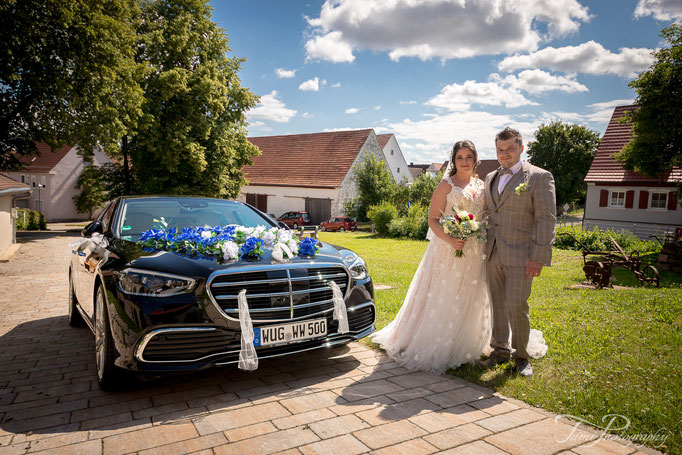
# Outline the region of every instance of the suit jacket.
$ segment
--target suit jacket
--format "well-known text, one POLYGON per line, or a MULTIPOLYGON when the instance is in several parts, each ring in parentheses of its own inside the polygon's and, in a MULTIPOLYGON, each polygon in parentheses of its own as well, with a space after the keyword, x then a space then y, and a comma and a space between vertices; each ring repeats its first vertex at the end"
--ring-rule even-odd
POLYGON ((556 211, 555 184, 551 173, 524 161, 521 168, 507 183, 502 193, 496 199, 493 190, 497 195, 497 182, 498 171, 496 170, 488 174, 485 181, 485 198, 490 225, 487 235, 486 253, 489 258, 494 245, 504 266, 526 266, 529 260, 535 261, 546 265, 551 265, 552 246, 555 236, 556 211), (527 190, 516 194, 515 189, 522 183, 527 183, 527 190))

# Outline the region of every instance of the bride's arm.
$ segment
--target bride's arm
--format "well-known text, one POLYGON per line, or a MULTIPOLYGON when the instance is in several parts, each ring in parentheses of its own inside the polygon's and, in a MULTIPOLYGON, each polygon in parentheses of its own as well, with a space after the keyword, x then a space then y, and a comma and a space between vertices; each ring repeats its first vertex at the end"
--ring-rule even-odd
POLYGON ((452 187, 443 179, 437 187, 433 194, 431 201, 429 210, 428 223, 434 235, 438 237, 457 249, 461 249, 465 243, 460 239, 456 239, 445 233, 439 223, 441 215, 445 210, 447 201, 447 197, 452 187))

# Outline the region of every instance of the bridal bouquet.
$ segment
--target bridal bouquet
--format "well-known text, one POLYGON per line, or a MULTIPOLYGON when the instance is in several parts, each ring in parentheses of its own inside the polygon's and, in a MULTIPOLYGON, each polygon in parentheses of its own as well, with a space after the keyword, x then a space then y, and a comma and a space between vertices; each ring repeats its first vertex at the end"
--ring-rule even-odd
MULTIPOLYGON (((455 215, 443 215, 440 220, 440 224, 445 233, 453 237, 465 240, 469 238, 474 238, 481 242, 486 240, 482 230, 482 223, 472 214, 464 210, 454 209, 455 215)), ((455 250, 455 257, 464 257, 463 250, 455 250)))

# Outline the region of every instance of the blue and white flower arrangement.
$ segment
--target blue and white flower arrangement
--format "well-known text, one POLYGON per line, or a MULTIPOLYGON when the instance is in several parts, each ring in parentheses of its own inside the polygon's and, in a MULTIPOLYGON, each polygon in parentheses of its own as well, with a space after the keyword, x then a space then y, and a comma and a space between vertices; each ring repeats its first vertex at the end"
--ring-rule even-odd
POLYGON ((293 236, 291 230, 276 228, 266 229, 265 226, 249 227, 234 225, 225 226, 184 228, 179 234, 175 228, 167 229, 151 229, 143 232, 137 243, 143 246, 146 251, 168 251, 186 255, 219 256, 226 260, 238 259, 242 257, 259 258, 264 254, 263 248, 273 249, 277 254, 272 255, 278 260, 283 260, 284 256, 292 257, 298 254, 310 256, 315 256, 319 248, 317 240, 309 237, 300 240, 293 236))

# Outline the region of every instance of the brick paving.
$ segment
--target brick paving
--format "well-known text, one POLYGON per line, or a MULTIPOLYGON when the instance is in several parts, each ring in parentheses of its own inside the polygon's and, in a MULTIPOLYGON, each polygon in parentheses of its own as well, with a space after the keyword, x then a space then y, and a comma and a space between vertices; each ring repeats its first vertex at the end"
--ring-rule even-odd
POLYGON ((567 420, 556 422, 552 414, 450 376, 409 371, 359 343, 261 362, 259 370, 248 374, 230 366, 199 373, 137 381, 124 390, 109 393, 99 389, 95 380, 93 336, 89 330, 71 328, 66 319, 68 242, 77 237, 77 233, 64 231, 64 225, 49 233, 20 234, 21 247, 13 259, 0 267, 0 455, 9 454, 241 454, 422 454, 441 453, 464 454, 612 454, 655 453, 651 450, 600 438, 598 433, 583 426, 576 430, 567 420))

